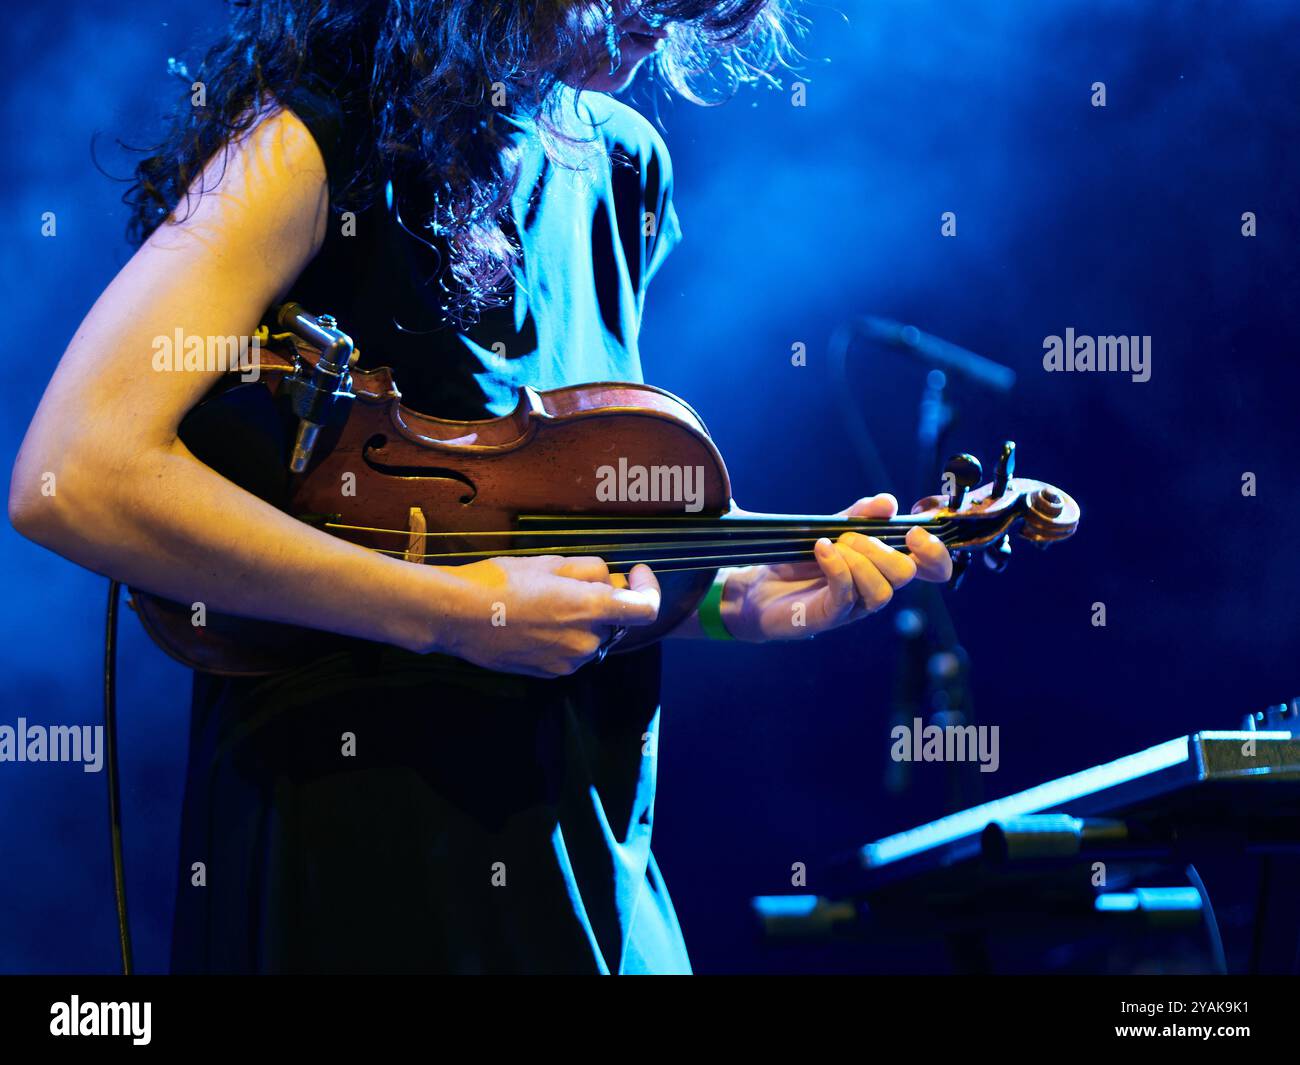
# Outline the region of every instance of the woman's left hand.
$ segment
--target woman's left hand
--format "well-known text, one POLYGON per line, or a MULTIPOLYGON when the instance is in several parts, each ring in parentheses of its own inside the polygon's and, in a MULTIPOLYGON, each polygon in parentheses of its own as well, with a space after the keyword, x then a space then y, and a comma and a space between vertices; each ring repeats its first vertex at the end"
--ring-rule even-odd
MULTIPOLYGON (((910 555, 889 547, 876 538, 848 531, 833 542, 825 537, 816 543, 814 562, 754 566, 730 571, 720 606, 723 624, 734 638, 752 642, 806 638, 860 619, 885 607, 896 591, 915 578, 933 582, 947 582, 953 567, 948 550, 941 541, 919 526, 909 530, 905 539, 910 555)), ((841 516, 877 519, 894 517, 899 507, 893 495, 882 494, 860 500, 843 512, 841 516)))

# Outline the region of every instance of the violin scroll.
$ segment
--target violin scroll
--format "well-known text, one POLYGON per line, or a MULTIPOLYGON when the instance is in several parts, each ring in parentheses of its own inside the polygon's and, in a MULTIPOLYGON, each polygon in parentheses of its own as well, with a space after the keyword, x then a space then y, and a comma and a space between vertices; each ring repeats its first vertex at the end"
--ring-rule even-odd
POLYGON ((1010 557, 1012 533, 1041 547, 1067 538, 1074 534, 1080 519, 1080 507, 1066 492, 1045 482, 1014 476, 1015 444, 1008 440, 1003 446, 993 481, 978 488, 971 487, 983 473, 979 461, 969 454, 955 455, 945 466, 943 492, 920 500, 912 509, 912 514, 932 519, 953 556, 954 570, 950 586, 958 586, 975 552, 982 550, 986 566, 998 573, 1005 569, 1010 557))

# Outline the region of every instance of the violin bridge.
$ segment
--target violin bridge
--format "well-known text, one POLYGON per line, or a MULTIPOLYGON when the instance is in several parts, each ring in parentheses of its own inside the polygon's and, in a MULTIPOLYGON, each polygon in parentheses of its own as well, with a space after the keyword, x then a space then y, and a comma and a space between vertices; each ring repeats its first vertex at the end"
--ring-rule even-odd
POLYGON ((404 559, 409 562, 420 563, 424 561, 427 525, 422 509, 418 507, 410 507, 408 517, 408 543, 404 559))

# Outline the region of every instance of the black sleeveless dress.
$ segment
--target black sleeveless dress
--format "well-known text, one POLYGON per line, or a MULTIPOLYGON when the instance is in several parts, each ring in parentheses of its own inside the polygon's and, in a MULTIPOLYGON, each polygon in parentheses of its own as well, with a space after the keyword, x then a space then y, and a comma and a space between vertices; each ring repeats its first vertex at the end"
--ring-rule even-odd
MULTIPOLYGON (((362 643, 288 673, 256 680, 195 675, 172 962, 177 972, 688 972, 682 935, 650 849, 659 726, 657 647, 588 665, 569 677, 548 681, 491 672, 451 658, 362 643)), ((316 313, 332 313, 359 344, 362 365, 391 365, 406 405, 445 417, 480 418, 508 413, 522 384, 544 389, 597 380, 642 380, 637 336, 647 284, 679 237, 668 152, 648 121, 603 94, 582 93, 566 111, 576 133, 607 148, 575 169, 550 162, 529 122, 518 124, 523 173, 511 212, 523 262, 510 301, 465 330, 448 327, 439 311, 438 258, 391 190, 354 215, 332 213, 325 245, 289 295, 316 313)), ((359 140, 330 95, 300 91, 285 101, 313 133, 333 181, 359 140)))

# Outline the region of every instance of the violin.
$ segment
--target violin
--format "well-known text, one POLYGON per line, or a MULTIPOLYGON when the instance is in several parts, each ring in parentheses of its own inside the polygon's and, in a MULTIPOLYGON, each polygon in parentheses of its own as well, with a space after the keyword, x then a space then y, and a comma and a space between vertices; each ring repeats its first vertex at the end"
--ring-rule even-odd
MULTIPOLYGON (((727 467, 699 415, 683 399, 649 385, 605 381, 544 391, 523 387, 515 410, 502 417, 467 422, 434 417, 404 406, 390 368, 358 369, 355 345, 329 316, 313 316, 294 303, 278 308, 256 359, 257 381, 241 383, 228 373, 182 424, 180 436, 200 459, 309 525, 363 547, 419 564, 457 565, 500 556, 595 555, 605 560, 612 573, 625 573, 639 562, 653 567, 662 587, 662 604, 656 623, 629 631, 613 650, 619 654, 661 639, 695 611, 721 567, 812 561, 815 541, 857 530, 904 552, 907 529, 920 524, 949 546, 957 581, 977 551, 995 571, 1005 567, 1013 534, 1041 547, 1072 536, 1080 519, 1079 505, 1058 487, 1014 475, 1015 445, 1005 443, 992 481, 978 488, 983 469, 973 455, 957 455, 945 468, 943 492, 920 501, 910 514, 880 519, 747 512, 733 504, 727 467), (243 426, 259 420, 247 411, 278 412, 261 422, 282 427, 296 417, 295 436, 265 431, 251 453, 276 457, 283 474, 276 489, 250 483, 221 467, 241 445, 223 422, 218 446, 204 445, 195 427, 224 404, 237 406, 243 426)), ((199 625, 192 607, 132 588, 131 603, 156 645, 192 669, 225 675, 264 675, 300 665, 355 640, 306 628, 209 612, 199 625)))

